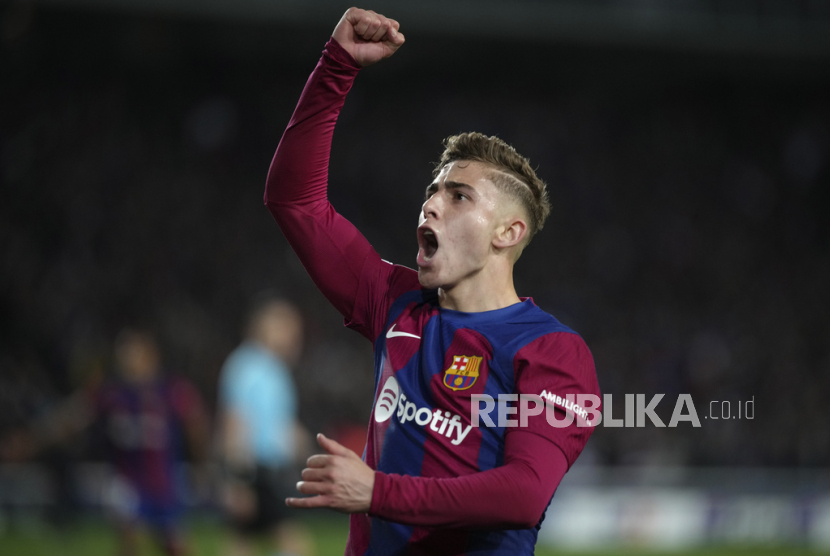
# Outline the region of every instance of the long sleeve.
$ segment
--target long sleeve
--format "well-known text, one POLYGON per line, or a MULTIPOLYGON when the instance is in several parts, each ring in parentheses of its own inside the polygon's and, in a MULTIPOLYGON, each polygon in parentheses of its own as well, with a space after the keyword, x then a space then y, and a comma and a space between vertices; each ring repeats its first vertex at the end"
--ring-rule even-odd
POLYGON ((533 527, 538 523, 568 467, 565 455, 555 444, 537 434, 515 429, 506 436, 505 465, 490 470, 454 478, 426 478, 376 472, 370 515, 391 521, 417 526, 479 528, 483 527, 517 529, 533 527))
POLYGON ((338 116, 359 69, 352 57, 332 38, 327 44, 322 57, 308 81, 272 161, 267 178, 264 202, 315 283, 322 292, 347 320, 351 319, 363 269, 367 261, 379 266, 380 258, 368 242, 353 225, 335 211, 327 199, 328 166, 333 133, 338 116))

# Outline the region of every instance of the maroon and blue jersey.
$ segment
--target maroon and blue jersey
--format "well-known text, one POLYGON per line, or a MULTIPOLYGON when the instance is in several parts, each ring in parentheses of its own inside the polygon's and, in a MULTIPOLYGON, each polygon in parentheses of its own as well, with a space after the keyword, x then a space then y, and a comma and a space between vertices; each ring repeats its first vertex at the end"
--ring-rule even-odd
POLYGON ((370 512, 352 515, 346 555, 447 554, 528 555, 534 552, 538 528, 562 476, 579 455, 593 429, 583 418, 565 426, 552 426, 546 412, 562 415, 579 412, 566 398, 600 394, 592 357, 582 338, 535 305, 531 299, 494 311, 467 313, 440 308, 437 290, 422 289, 416 271, 384 261, 354 226, 336 212, 327 199, 328 160, 333 130, 340 110, 359 68, 351 57, 332 39, 308 82, 271 165, 265 195, 266 204, 318 287, 344 316, 346 324, 373 342, 375 357, 375 397, 363 459, 376 473, 370 512), (542 413, 525 415, 521 426, 502 426, 493 410, 494 426, 473 426, 473 415, 478 396, 533 395, 550 404, 542 413))
POLYGON ((112 462, 124 488, 130 488, 124 496, 131 500, 131 508, 124 508, 137 517, 151 522, 170 520, 178 515, 182 488, 178 466, 184 459, 184 425, 187 420, 197 418, 203 413, 200 395, 189 382, 179 378, 160 378, 144 385, 123 381, 111 381, 94 394, 94 406, 97 420, 106 439, 112 462))

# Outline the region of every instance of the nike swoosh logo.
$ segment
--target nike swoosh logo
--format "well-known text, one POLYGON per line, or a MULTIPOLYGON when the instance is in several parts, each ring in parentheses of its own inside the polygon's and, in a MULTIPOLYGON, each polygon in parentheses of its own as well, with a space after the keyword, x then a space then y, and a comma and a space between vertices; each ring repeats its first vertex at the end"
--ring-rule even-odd
POLYGON ((413 337, 411 338, 421 339, 421 337, 410 333, 402 332, 393 330, 397 324, 393 324, 388 331, 385 338, 402 337, 413 337))

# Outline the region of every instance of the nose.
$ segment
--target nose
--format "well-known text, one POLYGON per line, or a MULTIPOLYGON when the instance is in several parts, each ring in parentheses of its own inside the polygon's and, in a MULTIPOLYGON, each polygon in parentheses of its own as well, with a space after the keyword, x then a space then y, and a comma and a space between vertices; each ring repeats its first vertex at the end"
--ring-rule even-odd
POLYGON ((439 195, 435 194, 428 199, 423 203, 422 209, 422 213, 425 220, 430 218, 437 219, 440 213, 440 208, 438 199, 439 195))

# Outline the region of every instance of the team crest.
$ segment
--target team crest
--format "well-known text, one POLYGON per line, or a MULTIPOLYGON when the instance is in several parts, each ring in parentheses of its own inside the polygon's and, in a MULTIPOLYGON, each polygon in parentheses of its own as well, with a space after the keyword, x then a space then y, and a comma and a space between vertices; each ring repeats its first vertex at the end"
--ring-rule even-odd
POLYGON ((479 376, 479 370, 483 357, 457 355, 453 357, 453 364, 445 371, 444 378, 444 385, 454 391, 469 389, 476 381, 479 376))

